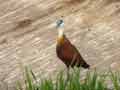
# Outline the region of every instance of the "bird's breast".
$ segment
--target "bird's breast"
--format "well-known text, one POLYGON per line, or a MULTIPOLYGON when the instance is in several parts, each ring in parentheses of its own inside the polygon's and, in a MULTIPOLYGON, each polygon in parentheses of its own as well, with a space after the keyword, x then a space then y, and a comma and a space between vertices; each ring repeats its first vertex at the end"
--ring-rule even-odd
POLYGON ((74 53, 75 52, 71 49, 70 45, 66 44, 68 43, 64 43, 60 45, 57 45, 57 56, 61 59, 68 60, 72 58, 74 53))

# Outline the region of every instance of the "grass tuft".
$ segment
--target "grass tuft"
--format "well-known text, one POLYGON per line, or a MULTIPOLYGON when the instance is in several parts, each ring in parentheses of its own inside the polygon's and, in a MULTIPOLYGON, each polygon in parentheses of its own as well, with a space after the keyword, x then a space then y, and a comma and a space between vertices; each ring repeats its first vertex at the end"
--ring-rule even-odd
POLYGON ((87 72, 87 73, 84 80, 81 80, 80 69, 77 68, 73 69, 73 71, 69 73, 69 79, 66 85, 66 79, 63 72, 62 71, 58 74, 56 79, 54 80, 50 78, 48 79, 44 78, 40 78, 40 81, 37 81, 37 79, 35 75, 31 69, 27 68, 25 70, 25 88, 23 89, 22 84, 18 82, 17 83, 16 90, 120 90, 120 83, 119 79, 120 81, 119 75, 120 77, 119 73, 117 73, 110 71, 108 76, 106 75, 102 75, 98 73, 97 73, 96 69, 94 72, 89 72, 91 71, 87 72), (106 82, 106 81, 108 77, 111 81, 113 85, 113 88, 115 89, 108 89, 108 86, 106 82))

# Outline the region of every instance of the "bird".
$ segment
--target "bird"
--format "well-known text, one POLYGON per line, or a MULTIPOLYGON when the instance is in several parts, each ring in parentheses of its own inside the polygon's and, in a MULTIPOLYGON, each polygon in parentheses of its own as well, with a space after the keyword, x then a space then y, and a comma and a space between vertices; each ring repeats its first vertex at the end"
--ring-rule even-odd
POLYGON ((64 33, 64 21, 61 19, 56 22, 56 27, 58 31, 57 41, 56 50, 57 57, 65 64, 68 69, 71 67, 72 67, 72 68, 76 66, 77 67, 82 67, 86 69, 89 69, 90 67, 90 66, 83 58, 78 50, 69 40, 64 33))

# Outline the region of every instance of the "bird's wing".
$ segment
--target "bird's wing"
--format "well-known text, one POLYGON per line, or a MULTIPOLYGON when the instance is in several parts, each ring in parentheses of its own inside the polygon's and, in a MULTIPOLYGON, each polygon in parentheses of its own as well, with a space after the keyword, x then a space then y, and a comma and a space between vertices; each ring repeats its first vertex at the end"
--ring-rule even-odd
POLYGON ((63 52, 64 57, 69 60, 71 60, 69 61, 73 60, 74 57, 75 59, 75 55, 76 57, 79 53, 77 49, 76 49, 74 45, 73 45, 68 41, 64 43, 63 52))

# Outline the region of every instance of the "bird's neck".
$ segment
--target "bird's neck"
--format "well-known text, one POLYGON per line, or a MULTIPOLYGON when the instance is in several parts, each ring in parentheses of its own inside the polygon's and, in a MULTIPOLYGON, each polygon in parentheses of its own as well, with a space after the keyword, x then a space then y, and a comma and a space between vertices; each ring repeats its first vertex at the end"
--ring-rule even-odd
POLYGON ((59 28, 58 31, 58 41, 57 39, 58 43, 63 43, 64 39, 64 28, 59 28))

